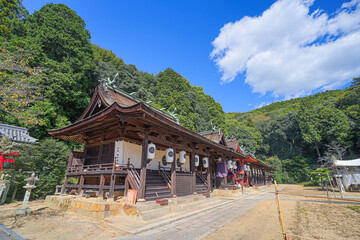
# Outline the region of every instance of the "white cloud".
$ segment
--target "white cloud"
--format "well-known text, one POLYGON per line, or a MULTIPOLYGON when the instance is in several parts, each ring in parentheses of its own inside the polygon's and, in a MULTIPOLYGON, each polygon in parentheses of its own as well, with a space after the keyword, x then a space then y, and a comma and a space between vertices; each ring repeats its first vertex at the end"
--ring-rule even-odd
POLYGON ((231 82, 240 74, 245 74, 245 82, 252 87, 253 92, 264 94, 270 92, 275 96, 288 98, 306 95, 317 89, 326 90, 341 86, 360 75, 360 0, 355 0, 345 3, 334 13, 329 16, 320 9, 310 13, 309 8, 313 4, 313 0, 279 0, 258 17, 244 17, 237 22, 225 24, 221 29, 219 35, 213 42, 213 49, 211 56, 223 74, 221 79, 222 83, 231 82))
POLYGON ((261 108, 270 104, 272 103, 270 102, 260 102, 262 103, 255 104, 255 109, 261 108))

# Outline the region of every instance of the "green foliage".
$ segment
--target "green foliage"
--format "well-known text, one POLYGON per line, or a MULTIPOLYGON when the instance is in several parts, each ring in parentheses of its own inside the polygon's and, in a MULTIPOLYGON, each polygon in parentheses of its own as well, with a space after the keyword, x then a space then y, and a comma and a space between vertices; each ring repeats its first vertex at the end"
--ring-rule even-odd
POLYGON ((238 122, 237 120, 233 119, 228 119, 226 122, 229 136, 231 136, 237 138, 239 142, 239 145, 244 147, 246 152, 255 154, 257 149, 259 149, 263 139, 262 138, 260 131, 252 124, 246 124, 243 122, 238 122))
POLYGON ((25 184, 24 178, 31 176, 30 175, 29 171, 34 171, 40 180, 36 184, 37 187, 32 192, 34 198, 45 198, 46 195, 53 194, 55 189, 55 186, 60 184, 64 177, 69 155, 69 150, 66 144, 60 141, 49 138, 43 140, 37 145, 24 145, 19 152, 19 155, 11 166, 12 170, 10 171, 6 171, 6 178, 16 185, 19 191, 18 195, 23 196, 23 192, 22 188, 25 184))
POLYGON ((302 145, 302 140, 299 126, 296 120, 296 112, 291 112, 287 114, 276 118, 270 121, 258 123, 258 128, 263 138, 263 141, 259 150, 258 149, 258 153, 268 156, 278 156, 282 159, 290 159, 294 157, 305 153, 301 147, 302 145))
POLYGON ((268 157, 269 158, 262 156, 258 156, 258 158, 264 162, 266 164, 268 164, 272 166, 278 170, 272 173, 273 177, 274 175, 274 180, 276 180, 278 184, 291 183, 295 183, 293 179, 291 179, 283 166, 282 160, 280 159, 276 156, 268 157))
POLYGON ((355 206, 345 206, 347 207, 359 213, 360 213, 360 206, 353 205, 355 206))
POLYGON ((18 22, 20 18, 24 18, 27 14, 27 12, 23 6, 22 4, 22 0, 0 0, 0 43, 4 41, 10 35, 12 26, 17 22, 18 22))
POLYGON ((31 54, 21 49, 18 51, 11 52, 1 47, 0 52, 0 119, 5 119, 8 114, 14 119, 21 122, 26 125, 44 125, 44 122, 40 116, 40 112, 36 111, 36 107, 43 101, 38 85, 40 81, 44 79, 43 69, 39 68, 33 68, 29 67, 29 60, 31 60, 31 54))
POLYGON ((13 142, 7 137, 5 136, 0 139, 0 152, 2 152, 2 154, 7 154, 11 152, 12 150, 13 152, 13 142))
POLYGON ((330 177, 330 170, 326 168, 320 168, 322 169, 318 169, 312 172, 311 173, 312 180, 314 183, 323 185, 324 184, 327 182, 329 182, 328 178, 328 174, 330 177))

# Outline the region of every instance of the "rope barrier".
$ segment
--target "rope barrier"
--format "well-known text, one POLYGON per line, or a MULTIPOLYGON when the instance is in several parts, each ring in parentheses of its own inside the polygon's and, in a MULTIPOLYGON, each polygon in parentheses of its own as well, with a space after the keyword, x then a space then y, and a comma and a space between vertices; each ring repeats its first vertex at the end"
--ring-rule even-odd
POLYGON ((304 197, 315 198, 326 199, 330 199, 339 201, 343 201, 354 202, 360 203, 360 200, 351 199, 341 198, 326 197, 318 196, 308 195, 294 194, 283 192, 279 192, 279 191, 277 192, 271 192, 269 193, 274 193, 286 195, 297 196, 304 197))

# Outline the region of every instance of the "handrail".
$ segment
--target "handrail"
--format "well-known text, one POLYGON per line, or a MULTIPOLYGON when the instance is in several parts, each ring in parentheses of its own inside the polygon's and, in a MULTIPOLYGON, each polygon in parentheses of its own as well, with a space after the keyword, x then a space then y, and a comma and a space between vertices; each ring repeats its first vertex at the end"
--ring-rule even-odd
POLYGON ((208 183, 206 178, 204 177, 202 173, 198 172, 196 172, 199 177, 203 182, 206 187, 208 187, 208 183))
POLYGON ((224 180, 219 181, 216 177, 215 180, 215 181, 219 183, 220 182, 220 189, 226 189, 225 185, 223 181, 224 180))
POLYGON ((132 164, 128 169, 128 176, 130 181, 130 185, 135 189, 138 191, 140 190, 140 177, 138 173, 132 164))
POLYGON ((167 184, 170 189, 172 188, 171 178, 169 174, 164 168, 160 167, 159 166, 159 171, 158 171, 160 176, 162 177, 167 184))

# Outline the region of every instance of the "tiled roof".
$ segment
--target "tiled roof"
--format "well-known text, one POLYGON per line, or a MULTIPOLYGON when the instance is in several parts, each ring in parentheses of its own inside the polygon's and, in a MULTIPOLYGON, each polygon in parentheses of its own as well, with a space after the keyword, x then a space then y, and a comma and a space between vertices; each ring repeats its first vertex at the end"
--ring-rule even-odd
POLYGON ((34 143, 38 140, 29 135, 28 130, 28 129, 21 127, 4 124, 0 124, 0 136, 5 136, 9 138, 14 141, 19 142, 30 143, 34 143))

